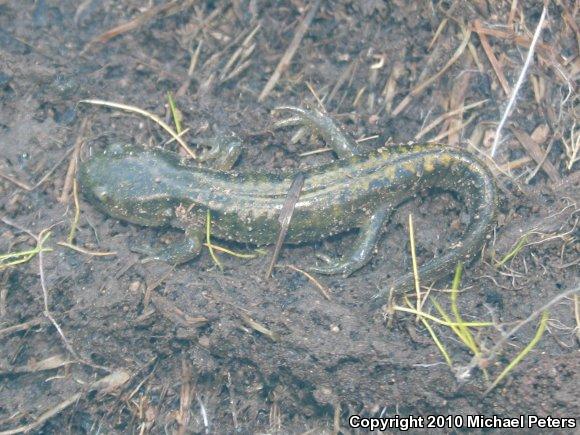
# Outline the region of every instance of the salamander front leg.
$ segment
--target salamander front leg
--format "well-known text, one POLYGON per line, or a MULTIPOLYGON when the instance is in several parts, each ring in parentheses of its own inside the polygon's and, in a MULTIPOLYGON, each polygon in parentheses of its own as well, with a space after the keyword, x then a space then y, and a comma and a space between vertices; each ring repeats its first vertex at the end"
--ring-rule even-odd
POLYGON ((186 230, 184 239, 173 243, 158 251, 152 254, 149 252, 150 255, 144 261, 158 260, 173 264, 181 264, 190 261, 199 255, 202 246, 201 239, 201 233, 197 230, 186 230))
POLYGON ((207 139, 196 139, 197 144, 208 147, 208 150, 202 152, 198 159, 201 162, 210 161, 213 168, 226 171, 231 169, 235 164, 241 154, 242 146, 241 140, 233 133, 228 134, 222 133, 216 133, 215 137, 207 139))
POLYGON ((339 129, 330 117, 318 111, 313 111, 291 106, 278 107, 276 110, 282 110, 291 112, 292 117, 279 121, 274 124, 274 128, 281 128, 291 126, 304 126, 319 134, 328 146, 332 148, 339 158, 342 159, 364 154, 363 150, 359 146, 358 144, 339 129))
POLYGON ((370 259, 377 242, 383 224, 388 218, 392 208, 387 206, 382 206, 371 216, 366 224, 360 228, 358 236, 354 244, 353 250, 344 259, 327 259, 327 265, 323 266, 317 266, 309 268, 308 271, 324 274, 340 274, 347 276, 364 266, 370 259))

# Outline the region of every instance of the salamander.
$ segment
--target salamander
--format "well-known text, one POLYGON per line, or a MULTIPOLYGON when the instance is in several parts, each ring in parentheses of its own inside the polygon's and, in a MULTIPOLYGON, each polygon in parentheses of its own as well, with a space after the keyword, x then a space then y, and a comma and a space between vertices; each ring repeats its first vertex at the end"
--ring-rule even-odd
MULTIPOLYGON (((315 241, 353 229, 359 230, 350 250, 342 257, 309 268, 313 273, 349 275, 363 266, 370 260, 383 225, 397 206, 423 189, 437 188, 457 193, 466 205, 470 215, 470 221, 461 240, 439 257, 429 260, 418 270, 422 280, 432 280, 451 270, 458 261, 468 261, 476 255, 495 223, 496 193, 493 177, 486 165, 466 150, 430 144, 412 144, 386 147, 372 152, 365 152, 334 123, 330 117, 317 111, 285 106, 291 117, 279 122, 276 127, 303 126, 317 132, 338 157, 334 162, 314 167, 303 172, 304 181, 284 243, 296 244, 315 241)), ((245 173, 189 164, 177 154, 157 148, 147 149, 130 145, 111 147, 102 154, 89 159, 80 166, 79 180, 86 197, 111 217, 146 226, 172 226, 184 230, 186 237, 156 254, 155 258, 176 263, 188 261, 200 253, 208 209, 211 213, 212 237, 256 245, 267 245, 275 242, 280 229, 278 218, 295 174, 245 173)), ((389 287, 406 287, 414 281, 411 272, 393 280, 389 287)))

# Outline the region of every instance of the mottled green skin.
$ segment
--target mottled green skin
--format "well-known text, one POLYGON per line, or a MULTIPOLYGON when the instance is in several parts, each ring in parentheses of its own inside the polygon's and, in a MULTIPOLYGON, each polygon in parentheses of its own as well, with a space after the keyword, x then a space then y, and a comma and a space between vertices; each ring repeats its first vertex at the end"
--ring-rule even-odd
MULTIPOLYGON (((350 259, 339 268, 311 268, 324 273, 351 273, 367 262, 378 237, 381 224, 400 203, 416 194, 420 189, 435 187, 457 192, 467 205, 471 219, 464 238, 441 257, 426 263, 420 270, 424 280, 434 276, 453 263, 471 258, 479 249, 494 223, 495 203, 495 190, 492 177, 487 168, 469 152, 432 145, 402 145, 363 155, 356 155, 304 171, 305 180, 285 239, 286 243, 298 243, 317 240, 355 228, 362 230, 350 259)), ((90 159, 80 167, 80 180, 84 192, 93 203, 110 215, 123 220, 147 226, 172 226, 184 229, 190 235, 204 232, 207 209, 212 213, 212 237, 259 245, 275 244, 280 228, 278 218, 294 176, 262 173, 241 173, 218 170, 185 164, 176 154, 158 149, 148 150, 132 146, 116 147, 90 159)), ((406 274, 396 284, 407 285, 410 279, 406 274)))

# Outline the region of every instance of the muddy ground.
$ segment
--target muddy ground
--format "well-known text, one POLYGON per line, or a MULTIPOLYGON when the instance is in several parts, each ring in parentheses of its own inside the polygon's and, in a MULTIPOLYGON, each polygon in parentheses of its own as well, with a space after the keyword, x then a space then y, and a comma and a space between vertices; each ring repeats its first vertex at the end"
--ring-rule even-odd
MULTIPOLYGON (((34 249, 37 237, 51 231, 43 246, 51 249, 19 265, 0 265, 0 431, 55 433, 302 433, 349 433, 348 416, 468 415, 579 417, 580 413, 578 340, 579 302, 570 291, 578 288, 578 164, 571 164, 574 143, 578 149, 577 111, 578 45, 578 5, 566 0, 550 2, 535 55, 493 159, 489 158, 494 133, 526 57, 542 8, 540 1, 419 2, 341 1, 235 2, 49 1, 0 1, 0 254, 34 249), (182 236, 175 230, 137 227, 103 215, 80 195, 80 215, 72 243, 84 253, 58 244, 67 241, 76 215, 73 184, 76 164, 115 141, 179 149, 158 125, 138 115, 78 103, 89 98, 132 104, 172 122, 166 99, 170 92, 183 116, 184 138, 194 147, 196 138, 210 137, 215 129, 237 132, 246 146, 236 169, 294 170, 334 160, 333 154, 299 155, 325 146, 314 136, 292 141, 294 131, 272 129, 273 108, 287 104, 323 108, 353 137, 370 149, 399 142, 432 140, 469 149, 486 160, 496 176, 500 200, 497 225, 480 257, 464 270, 458 308, 464 320, 493 322, 493 326, 472 329, 480 359, 446 327, 430 323, 453 362, 450 368, 423 324, 413 315, 392 309, 406 304, 400 293, 379 309, 368 302, 387 280, 411 269, 407 218, 413 213, 420 263, 436 256, 460 239, 468 211, 448 193, 418 192, 388 223, 372 262, 350 277, 314 277, 330 294, 329 300, 305 275, 285 266, 308 267, 320 251, 339 256, 352 242, 354 233, 313 244, 284 248, 271 280, 263 278, 272 250, 251 260, 218 254, 224 270, 217 268, 206 249, 196 261, 175 267, 160 262, 142 262, 134 247, 159 246, 182 236), (535 335, 542 316, 536 315, 512 336, 507 331, 559 296, 550 308, 543 338, 494 390, 484 394, 493 381, 535 335), (498 344, 500 352, 495 359, 488 352, 498 344), (460 370, 473 362, 467 377, 460 370), (430 131, 425 128, 446 113, 430 131)), ((451 274, 435 283, 423 309, 437 317, 434 298, 449 312, 451 274)), ((254 253, 255 247, 214 241, 242 253, 254 253)))

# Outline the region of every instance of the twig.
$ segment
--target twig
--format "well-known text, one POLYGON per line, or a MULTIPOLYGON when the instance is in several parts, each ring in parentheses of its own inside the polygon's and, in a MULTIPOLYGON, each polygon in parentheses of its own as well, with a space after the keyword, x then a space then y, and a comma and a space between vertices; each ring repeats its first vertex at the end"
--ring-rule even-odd
POLYGON ((523 67, 516 83, 513 89, 507 106, 500 121, 496 130, 494 140, 490 154, 492 158, 494 157, 501 137, 501 132, 510 114, 520 88, 523 83, 534 53, 537 42, 541 33, 547 10, 545 3, 537 26, 523 67))
POLYGON ((42 414, 33 422, 29 424, 25 425, 12 429, 0 432, 0 435, 13 435, 23 433, 27 433, 37 428, 53 417, 57 415, 76 402, 82 397, 82 393, 76 393, 66 400, 60 403, 56 406, 49 409, 42 414))
POLYGON ((268 96, 280 78, 282 74, 286 71, 314 17, 320 6, 321 0, 316 0, 307 15, 299 25, 290 44, 278 64, 272 75, 264 87, 258 99, 261 102, 268 96))

